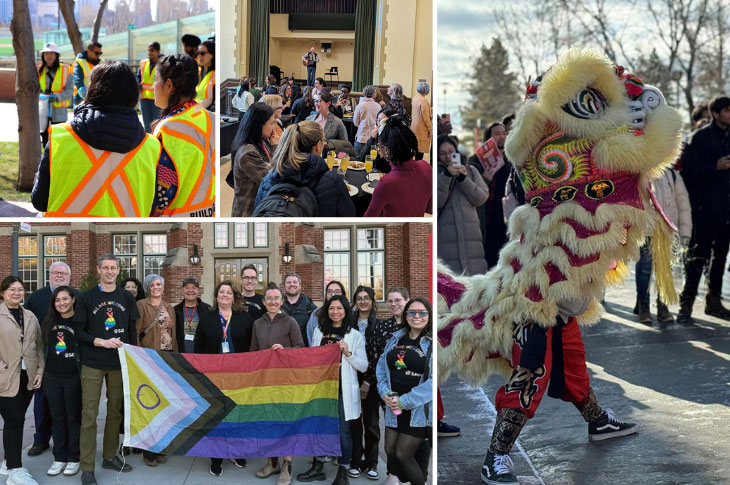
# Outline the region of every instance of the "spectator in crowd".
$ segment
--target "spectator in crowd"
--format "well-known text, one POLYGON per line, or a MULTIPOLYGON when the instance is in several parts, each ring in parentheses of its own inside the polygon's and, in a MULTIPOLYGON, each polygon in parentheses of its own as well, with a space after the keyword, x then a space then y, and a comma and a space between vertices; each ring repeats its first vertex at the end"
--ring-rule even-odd
POLYGON ((184 53, 193 58, 195 62, 198 62, 199 55, 198 50, 201 43, 201 39, 195 35, 189 34, 184 34, 181 39, 183 45, 184 53))
POLYGON ((262 92, 256 87, 256 79, 252 77, 250 77, 248 81, 249 81, 250 89, 251 94, 254 96, 254 101, 257 102, 260 98, 262 96, 262 92))
POLYGON ((153 120, 159 119, 160 115, 160 108, 155 105, 153 83, 154 83, 157 63, 159 59, 161 47, 159 42, 150 42, 147 47, 148 58, 141 60, 137 73, 137 80, 140 92, 140 98, 139 103, 142 114, 144 127, 147 133, 151 133, 151 125, 153 120))
MULTIPOLYGON (((251 346, 251 351, 270 349, 274 350, 288 348, 304 347, 302 334, 296 320, 281 311, 283 293, 278 287, 274 286, 266 290, 264 297, 266 312, 258 319, 254 323, 251 346)), ((256 472, 257 478, 266 478, 275 473, 281 473, 276 485, 289 485, 291 481, 291 470, 292 456, 285 456, 280 468, 278 464, 278 457, 270 457, 262 469, 256 472)))
POLYGON ((385 448, 389 462, 401 482, 409 482, 413 485, 425 485, 426 477, 422 469, 428 465, 417 461, 419 448, 428 438, 431 424, 432 382, 432 324, 431 307, 427 300, 422 298, 413 298, 405 305, 404 312, 406 323, 389 341, 377 365, 378 391, 386 405, 385 427, 385 448))
POLYGON ((314 121, 320 125, 324 131, 324 140, 338 139, 348 141, 348 137, 347 132, 342 120, 331 114, 330 107, 335 97, 330 92, 322 92, 314 98, 316 112, 311 114, 306 120, 314 121))
POLYGON ((417 160, 423 159, 425 153, 429 152, 431 143, 432 133, 432 126, 431 119, 432 113, 430 103, 426 97, 430 90, 429 84, 425 82, 419 82, 416 88, 417 93, 412 102, 412 118, 411 129, 414 133, 418 141, 418 151, 416 155, 417 160))
POLYGON ((709 104, 705 102, 698 105, 694 108, 691 115, 692 123, 692 128, 694 132, 705 126, 711 123, 713 118, 710 113, 709 104))
POLYGON ((43 149, 47 144, 51 124, 66 123, 68 116, 68 108, 71 104, 74 86, 71 77, 71 66, 60 61, 60 51, 55 43, 47 42, 41 51, 41 64, 39 71, 40 94, 39 99, 41 105, 39 109, 40 114, 40 136, 43 149), (43 107, 44 102, 48 107, 43 107))
MULTIPOLYGON (((340 281, 332 280, 325 285, 325 292, 324 303, 333 296, 340 295, 345 295, 345 287, 340 281)), ((307 339, 305 343, 309 346, 313 346, 312 339, 313 333, 318 323, 318 314, 321 308, 321 306, 312 311, 306 327, 306 335, 307 339)))
POLYGON ((62 473, 66 476, 76 475, 80 468, 81 387, 78 346, 76 332, 80 324, 74 317, 77 291, 65 285, 55 288, 49 298, 49 309, 41 327, 46 363, 43 381, 43 387, 50 409, 52 419, 53 451, 54 460, 47 472, 48 476, 54 476, 62 473))
MULTIPOLYGON (((188 56, 177 54, 162 58, 157 68, 154 86, 156 105, 162 109, 160 121, 155 124, 153 133, 160 141, 163 148, 163 154, 157 167, 156 197, 153 203, 152 215, 181 216, 212 216, 215 208, 214 185, 215 124, 212 115, 194 100, 197 80, 197 67, 188 56)), ((202 59, 210 58, 201 51, 202 59)), ((207 48, 207 40, 200 49, 207 48)))
POLYGON ((239 127, 232 145, 234 186, 235 193, 231 216, 236 217, 252 217, 255 203, 256 194, 264 177, 269 170, 271 157, 273 152, 268 140, 271 136, 275 120, 274 113, 270 106, 264 103, 255 103, 247 111, 239 127))
POLYGON ((155 193, 155 172, 161 152, 160 142, 145 132, 135 110, 139 96, 135 75, 127 65, 117 61, 107 61, 95 67, 92 73, 85 104, 74 109, 74 118, 70 123, 53 126, 49 141, 39 166, 31 198, 35 208, 49 216, 145 216, 150 214, 155 193), (95 165, 104 156, 104 170, 94 170, 95 165), (115 179, 107 180, 114 173, 119 173, 115 179))
MULTIPOLYGON (((375 149, 377 153, 377 148, 379 129, 384 120, 397 113, 390 108, 381 108, 377 116, 377 122, 373 128, 367 141, 362 149, 361 153, 363 156, 368 154, 375 149)), ((376 158, 373 160, 374 168, 383 173, 389 173, 391 170, 391 166, 383 157, 376 153, 376 158)))
POLYGON ((244 306, 254 322, 255 322, 262 316, 265 311, 264 301, 261 295, 255 294, 255 289, 258 284, 258 271, 255 264, 246 264, 241 271, 242 295, 244 306))
POLYGON ((272 148, 272 152, 275 152, 284 129, 281 122, 281 118, 284 108, 282 100, 282 96, 276 95, 263 95, 262 101, 272 108, 274 115, 274 121, 272 132, 269 138, 269 143, 272 148))
POLYGON ((135 301, 139 301, 147 297, 145 293, 141 282, 135 278, 125 278, 122 283, 122 288, 132 293, 135 298, 135 301))
POLYGON ((284 81, 280 89, 280 98, 283 104, 282 105, 283 114, 290 114, 293 101, 292 96, 292 89, 288 82, 289 81, 284 81))
POLYGON ((282 305, 282 311, 296 320, 303 338, 303 340, 306 334, 306 325, 310 317, 311 312, 317 308, 313 301, 306 295, 301 292, 301 277, 295 273, 290 273, 285 277, 284 284, 284 294, 285 298, 282 305))
POLYGON ((21 306, 26 294, 23 282, 17 276, 9 276, 0 281, 0 294, 2 298, 0 305, 0 354, 3 358, 5 368, 0 376, 0 415, 3 421, 3 445, 5 456, 5 467, 8 474, 7 485, 38 485, 22 463, 23 431, 26 411, 32 399, 34 390, 41 387, 45 363, 40 325, 33 313, 21 306))
POLYGON ((350 97, 350 89, 344 85, 340 85, 340 94, 337 98, 336 102, 333 106, 334 112, 339 118, 343 118, 344 115, 353 111, 352 106, 352 100, 350 97))
POLYGON ((175 332, 177 343, 178 351, 185 353, 193 353, 193 339, 201 316, 212 308, 199 297, 200 290, 199 283, 197 279, 193 277, 188 277, 183 280, 182 286, 184 299, 174 307, 176 327, 175 332))
MULTIPOLYGON (((241 295, 231 281, 224 281, 217 284, 214 290, 214 303, 212 309, 202 315, 194 337, 194 353, 213 354, 244 353, 250 350, 253 322, 249 314, 244 309, 241 295)), ((217 477, 222 475, 223 458, 211 458, 210 474, 217 477)), ((241 458, 232 460, 235 466, 242 468, 246 466, 246 460, 241 458)))
POLYGON ((488 198, 489 190, 485 182, 475 167, 471 165, 465 165, 462 157, 457 150, 456 142, 450 136, 439 136, 437 141, 438 159, 438 251, 439 257, 454 273, 470 275, 486 273, 487 269, 477 207, 481 206, 488 198))
POLYGON ((97 258, 97 270, 101 282, 84 293, 81 302, 83 306, 77 310, 86 312, 86 324, 77 330, 77 339, 82 343, 81 354, 83 366, 81 372, 82 398, 82 429, 80 442, 82 478, 82 485, 96 485, 94 472, 96 452, 97 420, 102 388, 105 383, 107 404, 102 453, 102 468, 125 472, 132 471, 131 465, 124 463, 116 454, 119 444, 119 431, 122 420, 123 388, 120 363, 117 349, 126 343, 137 345, 136 322, 140 317, 134 297, 131 293, 116 285, 119 268, 117 257, 111 254, 103 254, 97 258))
POLYGON ((295 101, 292 107, 291 113, 294 117, 293 122, 297 124, 307 119, 314 111, 314 99, 312 96, 312 88, 309 86, 305 86, 302 96, 295 101))
POLYGON ((276 80, 276 76, 269 74, 266 79, 267 84, 263 94, 267 94, 274 95, 279 93, 279 87, 276 80))
POLYGON ((291 125, 285 130, 271 164, 271 170, 264 178, 258 189, 255 202, 255 215, 261 215, 266 206, 264 199, 276 185, 284 183, 308 187, 316 200, 316 207, 311 208, 310 213, 321 217, 344 216, 355 216, 355 208, 345 183, 336 173, 330 171, 326 163, 322 158, 322 153, 326 143, 322 129, 315 121, 304 121, 297 125, 291 125))
POLYGON ((250 85, 248 80, 242 80, 238 88, 236 95, 238 97, 242 100, 242 104, 237 105, 239 110, 238 121, 240 122, 248 108, 256 101, 253 95, 250 91, 250 85))
POLYGON ((87 45, 86 50, 77 55, 74 64, 73 70, 74 92, 74 107, 82 104, 85 100, 89 85, 92 71, 104 60, 101 57, 102 53, 102 44, 93 40, 87 45))
POLYGON ((325 82, 323 78, 319 77, 315 79, 313 87, 314 87, 313 91, 312 92, 313 97, 316 98, 320 93, 324 91, 325 87, 325 82))
POLYGON ((289 78, 288 82, 291 88, 291 93, 292 105, 293 107, 293 102, 300 98, 302 95, 302 90, 300 86, 296 81, 294 77, 290 77, 292 78, 289 78))
POLYGON ((386 120, 378 138, 378 152, 391 166, 391 172, 382 177, 375 187, 370 205, 365 213, 365 217, 423 217, 425 213, 431 213, 431 202, 432 170, 429 164, 422 160, 415 160, 418 145, 418 141, 409 127, 407 118, 401 115, 393 115, 386 120))
POLYGON ((205 40, 201 45, 198 51, 198 62, 201 68, 199 78, 199 82, 196 88, 196 92, 195 101, 202 107, 212 112, 216 112, 215 105, 215 88, 216 84, 215 69, 215 41, 205 40))
POLYGON ((710 266, 707 281, 709 290, 705 298, 705 313, 723 319, 730 320, 730 311, 722 305, 721 298, 722 283, 730 238, 730 138, 728 134, 730 127, 730 97, 715 97, 708 105, 713 121, 690 135, 682 157, 682 177, 686 185, 691 204, 693 228, 685 270, 685 281, 684 288, 680 296, 680 308, 677 318, 678 323, 692 324, 692 308, 703 271, 709 261, 710 266))
POLYGON ((390 100, 386 106, 396 111, 400 115, 407 115, 403 101, 403 89, 401 85, 397 83, 392 83, 388 88, 387 93, 390 98, 390 100))
POLYGON ((358 127, 354 146, 356 159, 363 159, 367 153, 364 149, 373 132, 377 128, 378 118, 380 111, 380 106, 373 98, 375 91, 374 86, 368 85, 363 90, 363 96, 355 109, 353 120, 354 125, 358 127))
MULTIPOLYGON (((379 104, 380 104, 381 108, 385 108, 386 104, 384 100, 381 92, 379 87, 375 86, 374 85, 375 93, 373 99, 379 104)), ((393 110, 397 112, 395 109, 393 110)))
MULTIPOLYGON (((338 472, 333 484, 338 485, 347 485, 352 453, 351 421, 358 419, 361 413, 360 394, 357 372, 366 372, 368 364, 365 349, 365 338, 355 329, 351 320, 350 306, 345 295, 338 295, 330 298, 324 305, 318 316, 318 324, 313 333, 313 346, 328 345, 338 345, 342 354, 340 372, 339 427, 341 450, 341 455, 338 460, 338 472)), ((318 477, 323 477, 324 473, 323 462, 314 456, 312 464, 308 471, 297 476, 299 481, 322 480, 323 478, 311 478, 307 480, 301 479, 313 476, 318 477)))

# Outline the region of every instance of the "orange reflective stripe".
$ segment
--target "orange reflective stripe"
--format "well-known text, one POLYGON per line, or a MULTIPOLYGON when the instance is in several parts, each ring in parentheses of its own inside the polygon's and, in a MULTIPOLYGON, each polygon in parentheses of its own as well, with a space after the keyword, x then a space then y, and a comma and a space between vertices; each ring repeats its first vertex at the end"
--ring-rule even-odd
MULTIPOLYGON (((121 179, 126 188, 128 194, 136 217, 141 217, 138 206, 132 186, 127 174, 123 171, 121 175, 121 179)), ((140 147, 144 144, 142 143, 140 147)), ((145 217, 149 215, 148 213, 145 217)))
POLYGON ((183 212, 188 212, 208 207, 214 206, 214 201, 208 200, 195 204, 189 204, 184 207, 180 207, 175 209, 170 209, 169 212, 166 209, 165 214, 175 214, 183 212))
POLYGON ((169 129, 165 126, 162 126, 160 130, 161 131, 171 136, 182 139, 189 143, 193 144, 196 147, 203 153, 205 153, 202 145, 187 134, 177 131, 169 129))
MULTIPOLYGON (((109 175, 96 193, 87 204, 81 212, 88 215, 92 209, 107 190, 108 190, 111 195, 111 181, 122 172, 131 159, 140 149, 144 145, 144 141, 127 154, 109 175)), ((111 154, 111 152, 105 152, 106 155, 111 154)), ((83 182, 79 186, 84 186, 83 182)))
MULTIPOLYGON (((125 216, 127 216, 126 212, 123 207, 113 188, 110 186, 107 192, 118 214, 125 216)), ((83 215, 88 215, 90 212, 90 208, 87 212, 87 208, 84 208, 83 215)))

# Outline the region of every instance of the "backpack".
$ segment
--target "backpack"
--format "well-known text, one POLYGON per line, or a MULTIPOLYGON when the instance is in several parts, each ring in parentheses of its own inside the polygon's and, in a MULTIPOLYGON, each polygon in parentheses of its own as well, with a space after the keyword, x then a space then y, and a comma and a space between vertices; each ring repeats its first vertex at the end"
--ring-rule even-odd
POLYGON ((271 189, 255 208, 253 217, 318 217, 318 205, 317 200, 311 188, 307 186, 299 186, 288 183, 277 183, 271 189))

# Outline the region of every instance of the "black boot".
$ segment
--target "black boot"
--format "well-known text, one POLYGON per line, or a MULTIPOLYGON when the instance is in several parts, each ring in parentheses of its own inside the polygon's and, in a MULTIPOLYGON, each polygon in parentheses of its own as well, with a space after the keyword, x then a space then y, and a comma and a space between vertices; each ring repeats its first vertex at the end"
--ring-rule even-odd
POLYGON ((339 465, 336 477, 332 483, 332 485, 349 485, 348 471, 345 466, 339 465))
POLYGON ((303 482, 318 481, 322 481, 326 480, 326 474, 324 470, 324 462, 321 461, 314 457, 313 458, 310 468, 306 471, 297 475, 297 480, 303 482))
POLYGON ((708 292, 705 299, 705 313, 712 316, 726 320, 730 320, 730 311, 722 305, 721 297, 708 292))
POLYGON ((639 322, 651 325, 652 321, 652 317, 650 312, 649 303, 638 302, 638 316, 639 322))
POLYGON ((694 296, 688 297, 684 295, 680 295, 680 308, 676 319, 677 323, 685 325, 690 325, 693 323, 692 314, 692 309, 694 301, 694 296))
POLYGON ((657 299, 657 318, 659 322, 664 323, 670 323, 674 321, 674 318, 668 308, 664 303, 657 299))

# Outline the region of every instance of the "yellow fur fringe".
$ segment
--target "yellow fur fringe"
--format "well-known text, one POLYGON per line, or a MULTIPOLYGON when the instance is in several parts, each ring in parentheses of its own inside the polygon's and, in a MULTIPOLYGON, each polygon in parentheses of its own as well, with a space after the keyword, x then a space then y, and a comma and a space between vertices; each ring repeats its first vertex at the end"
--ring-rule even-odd
POLYGON ((677 295, 675 290, 671 268, 672 252, 672 240, 669 234, 670 230, 663 219, 659 218, 655 223, 654 230, 651 242, 651 250, 657 290, 662 301, 667 304, 675 304, 678 300, 677 295))

